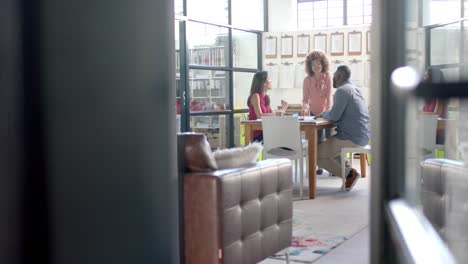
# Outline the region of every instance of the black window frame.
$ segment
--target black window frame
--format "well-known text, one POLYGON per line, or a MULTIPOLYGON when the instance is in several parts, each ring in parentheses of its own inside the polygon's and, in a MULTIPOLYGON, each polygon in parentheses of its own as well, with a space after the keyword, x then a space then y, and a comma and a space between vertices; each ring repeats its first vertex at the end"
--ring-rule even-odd
POLYGON ((179 32, 180 36, 180 57, 180 63, 181 115, 181 132, 187 132, 192 131, 190 124, 191 117, 198 116, 213 116, 222 115, 226 116, 226 125, 228 129, 226 131, 226 147, 234 147, 234 115, 240 113, 248 113, 248 108, 234 109, 234 82, 233 77, 235 72, 247 72, 254 73, 262 69, 262 58, 263 54, 262 49, 262 33, 268 30, 268 0, 263 0, 264 20, 263 30, 259 30, 232 25, 232 0, 228 0, 228 23, 226 24, 210 21, 209 19, 205 20, 191 18, 188 14, 187 5, 187 0, 183 0, 183 15, 176 15, 175 20, 180 22, 179 32), (193 22, 220 27, 227 28, 228 32, 228 64, 224 66, 215 66, 190 64, 188 56, 189 52, 187 40, 187 23, 193 22), (227 71, 229 80, 229 86, 227 91, 229 100, 230 109, 225 110, 207 111, 200 111, 198 112, 190 111, 189 103, 190 103, 189 71, 194 69, 227 71), (257 34, 257 68, 242 68, 233 66, 233 41, 232 34, 233 30, 237 30, 257 34))

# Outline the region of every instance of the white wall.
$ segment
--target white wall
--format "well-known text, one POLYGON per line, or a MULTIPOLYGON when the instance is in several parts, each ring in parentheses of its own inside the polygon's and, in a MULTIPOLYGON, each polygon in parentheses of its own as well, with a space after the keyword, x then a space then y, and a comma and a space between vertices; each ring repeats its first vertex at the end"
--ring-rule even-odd
MULTIPOLYGON (((370 106, 370 83, 369 79, 370 73, 366 70, 370 65, 370 55, 366 53, 367 41, 367 31, 370 31, 370 26, 350 26, 334 28, 325 28, 297 31, 297 0, 269 0, 268 13, 269 17, 269 32, 263 33, 263 38, 272 35, 277 37, 278 43, 277 50, 281 50, 280 42, 281 36, 286 34, 293 36, 293 46, 294 54, 293 58, 281 59, 279 55, 276 59, 269 59, 263 58, 263 69, 269 63, 273 63, 280 65, 285 62, 297 64, 306 58, 301 57, 297 57, 297 36, 303 33, 310 36, 310 50, 314 49, 314 43, 313 36, 317 33, 327 34, 327 49, 330 61, 339 61, 338 65, 344 64, 349 66, 353 60, 358 60, 362 65, 362 80, 356 83, 361 89, 370 106), (348 33, 353 31, 362 32, 362 55, 347 56, 348 42, 348 33), (345 56, 330 56, 331 43, 329 34, 337 32, 343 32, 345 36, 344 40, 345 56)), ((295 81, 294 88, 277 87, 269 92, 271 99, 272 107, 276 108, 282 99, 287 101, 291 104, 300 104, 302 100, 302 86, 296 85, 300 82, 295 81)))
MULTIPOLYGON (((277 37, 277 57, 272 59, 263 57, 263 68, 266 69, 268 64, 272 63, 280 67, 285 63, 292 63, 300 70, 304 69, 302 64, 298 64, 306 59, 297 55, 297 36, 303 34, 310 36, 309 50, 314 50, 314 35, 319 33, 327 35, 327 54, 330 61, 330 71, 333 73, 335 67, 339 65, 346 65, 351 67, 352 71, 351 79, 362 91, 364 96, 370 106, 370 78, 371 74, 369 69, 371 56, 367 52, 367 32, 370 31, 370 26, 348 26, 336 28, 327 28, 304 31, 293 31, 267 32, 263 34, 263 39, 272 36, 277 37), (340 56, 331 56, 331 34, 337 32, 344 33, 344 55, 340 56), (361 55, 348 55, 348 33, 352 32, 361 32, 361 55), (293 58, 281 58, 281 36, 288 35, 293 37, 293 58), (352 67, 356 65, 355 62, 359 65, 359 70, 352 67)), ((273 108, 279 105, 282 99, 291 104, 301 104, 302 100, 302 83, 303 77, 298 76, 290 83, 289 88, 281 86, 281 80, 279 85, 275 87, 269 92, 273 108)), ((279 72, 283 72, 281 69, 279 72)))

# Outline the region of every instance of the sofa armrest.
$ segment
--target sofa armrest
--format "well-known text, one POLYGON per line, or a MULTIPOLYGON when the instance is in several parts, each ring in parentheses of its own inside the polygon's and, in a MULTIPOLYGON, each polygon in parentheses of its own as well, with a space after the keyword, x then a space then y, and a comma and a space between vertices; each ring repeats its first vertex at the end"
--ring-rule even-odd
POLYGON ((186 263, 255 263, 289 246, 291 242, 292 228, 292 174, 291 161, 287 159, 273 159, 259 162, 252 165, 240 168, 220 170, 206 173, 185 173, 184 178, 184 207, 185 251, 186 263))
POLYGON ((468 248, 468 224, 466 220, 468 217, 468 194, 466 191, 468 188, 468 170, 463 162, 445 159, 429 159, 421 162, 422 182, 421 198, 424 212, 427 217, 433 225, 439 229, 439 232, 457 259, 462 262, 468 258, 468 251, 465 250, 468 248))

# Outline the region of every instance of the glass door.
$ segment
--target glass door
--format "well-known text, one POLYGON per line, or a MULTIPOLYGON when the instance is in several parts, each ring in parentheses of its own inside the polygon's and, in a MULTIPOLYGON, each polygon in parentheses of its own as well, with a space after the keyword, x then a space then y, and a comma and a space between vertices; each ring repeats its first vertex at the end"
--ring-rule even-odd
POLYGON ((371 210, 371 263, 468 263, 468 163, 468 69, 466 65, 468 54, 467 18, 464 18, 465 1, 424 0, 420 1, 397 0, 393 1, 375 1, 375 19, 373 27, 373 42, 376 59, 373 66, 372 95, 373 105, 379 105, 372 117, 373 142, 377 142, 374 150, 371 210))
POLYGON ((254 73, 261 69, 261 34, 265 28, 265 20, 266 0, 255 0, 251 1, 241 0, 236 1, 226 0, 218 1, 214 4, 207 0, 175 0, 176 28, 176 35, 179 39, 176 43, 176 59, 179 63, 177 70, 177 109, 180 132, 192 131, 205 134, 210 145, 213 149, 240 146, 244 144, 240 121, 245 118, 248 108, 246 102, 249 94, 251 81, 254 73))

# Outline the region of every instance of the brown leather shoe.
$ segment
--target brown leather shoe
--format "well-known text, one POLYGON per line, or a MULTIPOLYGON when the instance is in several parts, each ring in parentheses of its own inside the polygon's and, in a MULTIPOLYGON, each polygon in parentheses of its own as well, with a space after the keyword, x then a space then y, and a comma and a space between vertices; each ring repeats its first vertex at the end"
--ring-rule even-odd
POLYGON ((355 169, 351 169, 346 178, 345 186, 346 190, 346 191, 350 191, 354 186, 358 180, 361 176, 355 169))

